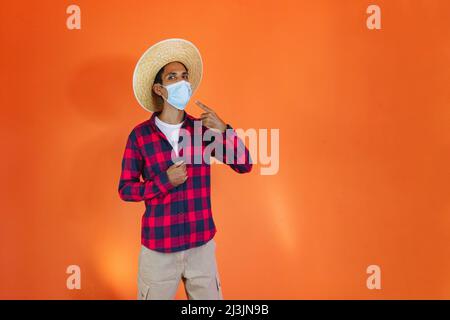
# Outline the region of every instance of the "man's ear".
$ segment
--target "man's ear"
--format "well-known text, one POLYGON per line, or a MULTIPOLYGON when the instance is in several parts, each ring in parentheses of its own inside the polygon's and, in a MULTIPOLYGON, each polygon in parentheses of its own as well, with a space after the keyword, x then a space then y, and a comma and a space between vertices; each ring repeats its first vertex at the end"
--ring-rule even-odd
POLYGON ((159 84, 157 83, 153 85, 152 89, 155 94, 161 97, 163 94, 162 89, 163 87, 159 84))

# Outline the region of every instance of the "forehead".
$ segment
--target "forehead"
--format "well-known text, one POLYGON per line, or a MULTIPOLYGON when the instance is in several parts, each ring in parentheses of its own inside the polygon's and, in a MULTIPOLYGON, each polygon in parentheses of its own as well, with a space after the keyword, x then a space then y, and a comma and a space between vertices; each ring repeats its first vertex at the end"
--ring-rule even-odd
POLYGON ((178 62, 172 62, 168 64, 167 64, 164 69, 164 74, 167 74, 171 72, 177 72, 183 73, 181 72, 186 72, 187 70, 182 63, 178 62))

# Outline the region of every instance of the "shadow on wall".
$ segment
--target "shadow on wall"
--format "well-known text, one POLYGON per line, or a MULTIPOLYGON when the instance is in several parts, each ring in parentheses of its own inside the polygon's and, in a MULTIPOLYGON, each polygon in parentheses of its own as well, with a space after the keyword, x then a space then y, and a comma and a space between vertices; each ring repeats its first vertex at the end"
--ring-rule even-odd
POLYGON ((69 233, 68 237, 72 240, 71 251, 67 251, 67 255, 77 256, 85 260, 83 273, 85 281, 84 290, 75 295, 80 298, 121 299, 135 299, 135 277, 137 269, 137 260, 140 243, 140 217, 136 213, 143 213, 145 208, 143 203, 125 203, 119 198, 117 190, 120 175, 121 161, 128 133, 132 129, 127 122, 136 124, 146 120, 148 113, 140 114, 135 110, 142 109, 135 100, 132 88, 132 76, 135 64, 134 59, 122 57, 113 58, 107 57, 86 62, 77 69, 67 85, 67 103, 79 117, 79 128, 70 134, 75 142, 64 179, 69 183, 61 185, 64 207, 60 210, 66 214, 64 222, 69 233))

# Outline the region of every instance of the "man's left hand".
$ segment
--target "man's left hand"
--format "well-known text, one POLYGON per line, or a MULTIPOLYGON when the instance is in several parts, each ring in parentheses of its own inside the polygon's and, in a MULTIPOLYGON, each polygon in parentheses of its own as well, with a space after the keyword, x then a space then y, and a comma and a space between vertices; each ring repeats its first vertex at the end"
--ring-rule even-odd
POLYGON ((223 133, 226 130, 227 126, 225 122, 216 114, 214 110, 200 102, 201 101, 196 100, 195 102, 199 107, 205 111, 205 112, 201 114, 201 116, 202 124, 206 126, 208 128, 218 130, 223 133))

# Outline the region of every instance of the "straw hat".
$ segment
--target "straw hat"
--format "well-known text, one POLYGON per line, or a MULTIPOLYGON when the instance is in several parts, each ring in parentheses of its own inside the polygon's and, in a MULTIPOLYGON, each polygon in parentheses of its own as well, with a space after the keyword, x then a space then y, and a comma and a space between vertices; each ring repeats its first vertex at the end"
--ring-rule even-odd
POLYGON ((161 41, 153 45, 145 51, 138 61, 133 74, 133 86, 134 94, 140 105, 148 111, 152 112, 161 110, 162 105, 157 104, 157 95, 153 93, 152 88, 157 72, 165 65, 171 62, 178 61, 185 65, 189 72, 189 81, 191 84, 193 94, 201 81, 202 77, 203 65, 201 56, 199 51, 194 44, 186 40, 177 38, 172 38, 161 41))

